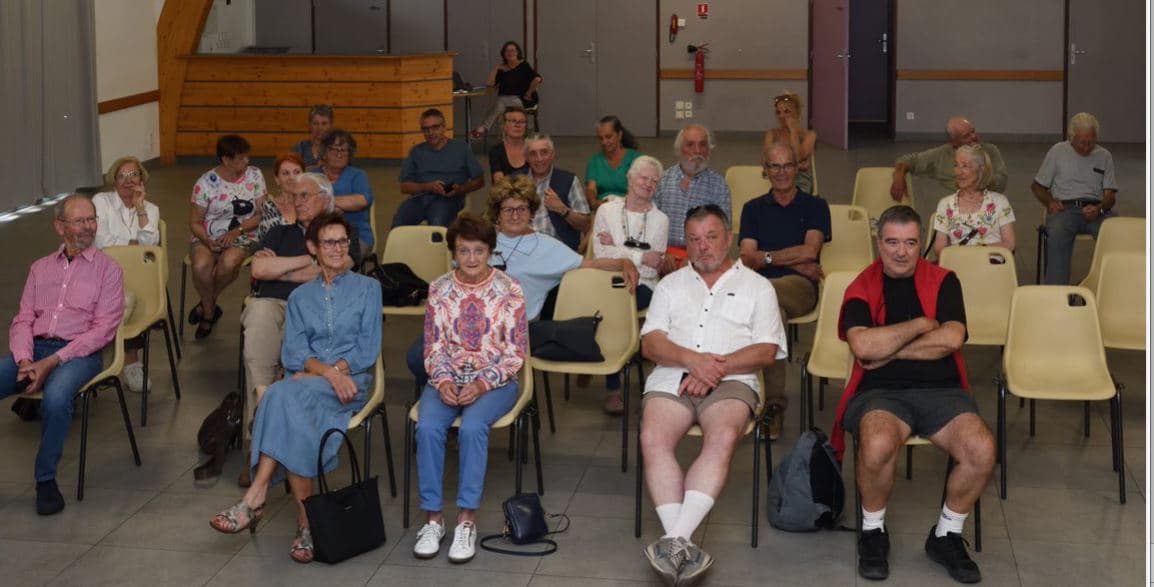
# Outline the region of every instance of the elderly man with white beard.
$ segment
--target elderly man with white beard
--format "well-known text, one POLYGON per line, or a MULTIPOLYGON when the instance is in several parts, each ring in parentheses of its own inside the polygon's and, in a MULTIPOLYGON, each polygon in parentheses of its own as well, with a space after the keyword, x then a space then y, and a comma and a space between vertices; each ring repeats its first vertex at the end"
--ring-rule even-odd
POLYGON ((696 207, 712 203, 724 211, 727 218, 732 217, 731 194, 723 176, 708 167, 710 154, 715 145, 712 133, 703 125, 691 124, 679 131, 674 143, 674 150, 678 157, 678 165, 672 165, 664 172, 654 201, 657 206, 670 220, 667 251, 659 274, 665 275, 681 267, 687 258, 684 229, 682 223, 688 211, 696 207))

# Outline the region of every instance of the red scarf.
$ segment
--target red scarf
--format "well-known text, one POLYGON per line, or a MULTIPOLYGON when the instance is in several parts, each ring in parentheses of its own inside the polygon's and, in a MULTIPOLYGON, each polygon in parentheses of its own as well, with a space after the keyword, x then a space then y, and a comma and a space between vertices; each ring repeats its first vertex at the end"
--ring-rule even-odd
MULTIPOLYGON (((884 278, 882 263, 880 258, 864 270, 847 288, 839 317, 839 326, 844 318, 845 305, 849 300, 858 299, 867 302, 874 325, 885 325, 884 278)), ((950 271, 919 258, 914 273, 915 290, 925 316, 936 320, 937 301, 941 283, 950 271)), ((838 406, 831 436, 831 443, 840 462, 843 458, 845 445, 842 423, 846 407, 859 386, 865 371, 855 359, 851 374, 838 406)), ((953 354, 963 389, 970 390, 964 359, 960 350, 953 354)), ((839 329, 839 339, 846 341, 845 334, 839 329)))

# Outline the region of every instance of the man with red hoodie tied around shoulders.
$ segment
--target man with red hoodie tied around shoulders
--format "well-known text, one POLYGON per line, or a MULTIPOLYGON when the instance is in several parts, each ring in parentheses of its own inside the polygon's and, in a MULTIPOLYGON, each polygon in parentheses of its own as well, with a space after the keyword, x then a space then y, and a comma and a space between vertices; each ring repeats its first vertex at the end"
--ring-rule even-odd
POLYGON ((865 579, 882 580, 888 576, 889 539, 885 526, 886 505, 891 492, 898 455, 907 439, 917 434, 947 452, 956 463, 949 476, 944 504, 937 524, 931 528, 925 544, 926 555, 946 568, 952 578, 963 583, 979 583, 982 573, 969 555, 961 535, 965 519, 991 478, 995 461, 995 439, 979 415, 971 394, 961 350, 966 337, 966 319, 960 282, 952 272, 920 259, 922 229, 920 216, 909 206, 893 206, 878 218, 878 260, 864 270, 847 288, 839 321, 839 336, 848 342, 855 361, 835 419, 832 440, 840 460, 846 447, 842 427, 859 438, 856 479, 861 495, 862 521, 859 545, 859 574, 865 579))

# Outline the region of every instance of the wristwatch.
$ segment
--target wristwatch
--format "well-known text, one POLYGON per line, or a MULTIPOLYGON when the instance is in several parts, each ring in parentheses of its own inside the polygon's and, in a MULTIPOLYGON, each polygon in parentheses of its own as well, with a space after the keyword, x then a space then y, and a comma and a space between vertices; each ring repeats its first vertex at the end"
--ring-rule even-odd
POLYGON ((562 214, 561 212, 561 216, 564 220, 569 215, 572 210, 571 208, 566 208, 566 209, 562 214))
POLYGON ((764 258, 765 266, 769 266, 772 265, 773 260, 773 256, 772 252, 766 252, 764 258))

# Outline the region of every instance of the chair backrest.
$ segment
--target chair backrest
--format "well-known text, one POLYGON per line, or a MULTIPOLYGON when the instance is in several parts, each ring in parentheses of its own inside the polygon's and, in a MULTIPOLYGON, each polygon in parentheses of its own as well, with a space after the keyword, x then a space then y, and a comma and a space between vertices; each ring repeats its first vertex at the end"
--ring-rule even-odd
POLYGON ((1004 346, 1013 293, 1018 286, 1016 267, 1013 253, 1004 247, 992 246, 948 246, 942 250, 940 266, 954 271, 958 277, 962 287, 967 324, 968 344, 1004 346))
POLYGON ((1103 221, 1100 227, 1088 275, 1080 284, 1096 292, 1098 288, 1098 280, 1101 269, 1101 260, 1104 255, 1116 251, 1145 251, 1146 218, 1134 217, 1112 217, 1103 221))
POLYGON ((158 246, 139 245, 108 246, 101 251, 118 263, 123 270, 125 291, 131 291, 135 298, 135 308, 129 321, 133 323, 145 323, 149 325, 166 317, 165 279, 167 275, 167 268, 164 249, 158 246))
POLYGON ((871 228, 876 227, 877 218, 887 209, 893 205, 902 204, 914 207, 914 194, 910 174, 906 174, 906 197, 900 202, 895 202, 889 193, 893 180, 893 169, 888 167, 865 167, 858 169, 855 178, 852 205, 866 207, 870 220, 871 228))
POLYGON ((369 218, 370 230, 374 243, 374 247, 379 248, 381 244, 379 239, 380 234, 378 230, 378 224, 375 206, 370 205, 366 211, 369 218))
POLYGON ((381 258, 382 263, 403 262, 420 277, 430 283, 450 270, 451 255, 446 243, 446 228, 437 226, 420 225, 394 227, 389 231, 381 258))
POLYGON ((167 224, 163 219, 159 219, 158 224, 158 229, 159 237, 158 246, 167 249, 167 245, 168 241, 167 236, 167 224))
POLYGON ((376 411, 384 400, 385 394, 384 362, 383 357, 379 356, 374 366, 373 385, 372 392, 362 409, 351 417, 348 426, 350 430, 359 426, 376 411))
POLYGON ((613 361, 623 357, 627 360, 639 346, 639 330, 634 296, 623 287, 614 287, 614 280, 621 280, 621 273, 589 268, 568 271, 562 279, 555 306, 554 320, 562 320, 593 315, 599 311, 603 319, 597 330, 596 340, 606 361, 613 361))
MULTIPOLYGON (((507 413, 492 424, 491 428, 502 428, 507 427, 513 424, 517 417, 534 397, 533 377, 528 354, 518 375, 518 398, 514 405, 507 413)), ((460 426, 460 416, 453 423, 454 426, 460 426)))
POLYGON ((832 240, 824 244, 821 251, 821 265, 826 274, 844 271, 857 273, 873 262, 873 246, 868 212, 863 207, 831 204, 830 208, 832 240))
POLYGON ((1070 385, 1070 381, 1110 380, 1099 326, 1095 296, 1089 289, 1077 286, 1038 285, 1024 285, 1015 289, 1003 357, 1003 366, 1010 389, 1016 388, 1016 381, 1029 382, 1032 388, 1051 386, 1057 391, 1070 385))
POLYGON ((769 192, 769 180, 763 176, 763 167, 756 165, 738 165, 727 168, 725 175, 725 179, 731 193, 732 225, 734 233, 740 233, 741 214, 745 204, 754 199, 769 192))
POLYGON ((845 292, 851 282, 857 277, 858 273, 839 271, 832 273, 827 273, 822 283, 821 297, 819 301, 817 319, 809 364, 814 366, 818 375, 824 377, 846 379, 849 373, 845 369, 849 364, 849 348, 847 343, 838 338, 838 321, 845 292))
POLYGON ((1098 313, 1104 347, 1131 350, 1146 350, 1145 338, 1147 320, 1145 299, 1146 289, 1147 258, 1144 252, 1117 251, 1103 255, 1097 295, 1098 313))
POLYGON ((809 169, 811 177, 811 189, 812 195, 820 197, 820 194, 818 182, 818 176, 816 162, 816 144, 814 149, 810 156, 810 165, 809 169))

